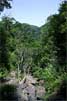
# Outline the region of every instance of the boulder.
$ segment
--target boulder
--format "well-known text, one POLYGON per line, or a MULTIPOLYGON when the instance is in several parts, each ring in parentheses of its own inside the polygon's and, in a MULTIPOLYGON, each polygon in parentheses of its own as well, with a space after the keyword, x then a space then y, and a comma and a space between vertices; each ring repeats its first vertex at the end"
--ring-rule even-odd
MULTIPOLYGON (((37 80, 30 75, 26 75, 23 79, 22 81, 20 81, 20 83, 19 83, 18 92, 20 97, 21 96, 22 99, 24 99, 24 101, 38 101, 38 100, 36 100, 38 98, 38 99, 41 99, 45 95, 45 88, 42 86, 40 84, 39 86, 34 85, 37 84, 37 80)), ((42 83, 41 84, 43 84, 43 82, 41 81, 42 83)), ((42 101, 42 100, 39 100, 42 101)), ((23 101, 23 100, 22 100, 23 101)))
POLYGON ((37 80, 30 75, 27 75, 26 78, 26 83, 29 84, 36 84, 37 81, 35 81, 37 80))
POLYGON ((30 96, 35 97, 35 86, 34 86, 31 84, 30 84, 24 89, 26 89, 30 96))
POLYGON ((37 86, 36 89, 36 97, 41 98, 45 95, 45 88, 42 86, 37 86))

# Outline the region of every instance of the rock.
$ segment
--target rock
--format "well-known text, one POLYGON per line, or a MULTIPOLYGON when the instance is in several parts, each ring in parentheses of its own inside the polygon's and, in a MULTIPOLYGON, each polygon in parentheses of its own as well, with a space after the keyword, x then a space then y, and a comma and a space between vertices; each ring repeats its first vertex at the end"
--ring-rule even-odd
POLYGON ((16 76, 16 72, 15 71, 11 71, 10 74, 11 77, 15 77, 16 76))
POLYGON ((17 91, 19 99, 18 101, 28 101, 27 92, 25 89, 21 89, 20 85, 19 87, 18 85, 17 91))
POLYGON ((28 75, 26 76, 25 76, 23 80, 19 83, 19 86, 17 92, 18 90, 19 97, 20 95, 23 100, 24 98, 24 101, 36 101, 35 98, 35 87, 36 86, 32 85, 36 83, 36 81, 32 76, 28 75))
MULTIPOLYGON (((28 97, 30 99, 35 99, 35 87, 31 84, 26 85, 25 82, 23 85, 18 87, 18 93, 21 97, 27 101, 28 101, 28 97)), ((36 100, 32 100, 30 101, 34 101, 36 100)))
MULTIPOLYGON (((37 86, 36 88, 37 80, 30 75, 26 75, 23 79, 24 80, 21 80, 18 84, 16 77, 15 79, 15 75, 12 77, 8 78, 7 82, 8 80, 7 84, 16 86, 17 90, 15 93, 17 97, 18 100, 15 101, 42 101, 41 98, 45 93, 45 88, 42 86, 37 86), (38 98, 37 100, 35 99, 38 98)), ((13 74, 12 73, 12 75, 13 75, 13 74)))
POLYGON ((8 84, 17 85, 17 79, 13 78, 10 79, 10 80, 5 83, 8 84))
POLYGON ((44 85, 44 80, 39 80, 39 85, 44 85))
POLYGON ((42 86, 37 86, 36 88, 35 84, 37 83, 36 79, 29 75, 26 75, 20 83, 19 82, 18 89, 18 93, 21 98, 21 99, 25 99, 23 100, 19 100, 22 101, 42 101, 42 98, 45 94, 45 88, 42 86), (37 97, 39 100, 36 100, 37 97))
POLYGON ((37 86, 36 89, 36 95, 38 98, 42 98, 45 94, 45 88, 42 86, 37 86))
POLYGON ((27 75, 26 78, 26 82, 29 84, 36 84, 36 79, 29 75, 27 75))
POLYGON ((26 89, 30 96, 35 97, 35 86, 34 86, 31 84, 29 84, 26 88, 26 89))

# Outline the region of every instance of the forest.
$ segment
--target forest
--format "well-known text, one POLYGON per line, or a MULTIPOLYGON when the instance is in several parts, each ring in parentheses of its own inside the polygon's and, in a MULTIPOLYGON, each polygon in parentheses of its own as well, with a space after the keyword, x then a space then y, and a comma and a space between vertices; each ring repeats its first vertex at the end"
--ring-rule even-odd
MULTIPOLYGON (((14 18, 6 16, 3 16, 0 22, 0 85, 1 85, 4 80, 10 77, 11 79, 10 73, 13 72, 16 74, 15 80, 16 78, 17 80, 17 82, 21 82, 23 80, 24 76, 28 74, 37 79, 38 82, 45 88, 45 92, 46 92, 43 97, 43 100, 44 101, 66 101, 66 94, 67 74, 66 69, 67 63, 67 59, 66 55, 67 51, 67 1, 63 1, 60 5, 58 9, 58 13, 56 14, 54 14, 48 17, 46 23, 42 26, 40 27, 32 25, 25 23, 21 23, 17 21, 14 18)), ((5 2, 1 7, 1 2, 0 5, 0 12, 2 13, 4 9, 4 7, 9 8, 11 8, 10 3, 7 1, 9 0, 4 0, 5 2)), ((2 87, 0 87, 0 93, 5 91, 3 84, 3 89, 1 89, 2 87)), ((15 100, 18 101, 28 101, 26 100, 15 100)), ((0 101, 4 101, 4 99, 0 98, 2 99, 0 101)), ((36 86, 40 84, 38 83, 37 83, 36 86)), ((31 101, 36 101, 34 100, 28 100, 31 101)), ((38 101, 42 101, 42 100, 35 100, 38 101)), ((7 101, 9 101, 10 100, 5 100, 7 101)), ((11 101, 13 101, 12 99, 11 101)), ((8 87, 7 88, 8 90, 8 87)), ((8 94, 8 91, 7 92, 8 94)))

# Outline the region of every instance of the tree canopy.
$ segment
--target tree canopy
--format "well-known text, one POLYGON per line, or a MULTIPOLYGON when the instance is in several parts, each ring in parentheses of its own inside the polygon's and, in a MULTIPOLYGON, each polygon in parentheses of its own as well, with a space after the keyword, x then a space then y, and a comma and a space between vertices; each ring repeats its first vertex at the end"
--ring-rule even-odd
POLYGON ((0 0, 0 12, 1 12, 5 9, 3 8, 8 8, 6 9, 11 8, 11 6, 10 1, 13 1, 11 0, 0 0))

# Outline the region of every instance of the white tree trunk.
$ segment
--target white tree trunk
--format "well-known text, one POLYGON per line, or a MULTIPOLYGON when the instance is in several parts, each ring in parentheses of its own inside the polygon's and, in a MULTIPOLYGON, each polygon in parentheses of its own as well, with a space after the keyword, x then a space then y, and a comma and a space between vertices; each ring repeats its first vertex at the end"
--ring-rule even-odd
POLYGON ((19 70, 20 67, 18 63, 18 68, 17 72, 18 82, 19 84, 20 78, 20 68, 19 70))

